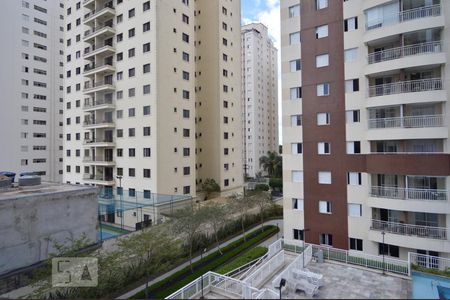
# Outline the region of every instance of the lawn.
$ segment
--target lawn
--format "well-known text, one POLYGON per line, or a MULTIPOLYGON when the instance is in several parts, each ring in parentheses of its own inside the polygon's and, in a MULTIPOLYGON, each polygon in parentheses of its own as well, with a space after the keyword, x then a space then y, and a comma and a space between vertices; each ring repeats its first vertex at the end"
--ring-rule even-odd
POLYGON ((268 251, 269 250, 265 247, 255 247, 244 254, 238 257, 230 262, 215 270, 215 272, 221 274, 225 274, 236 269, 261 257, 265 255, 268 251))

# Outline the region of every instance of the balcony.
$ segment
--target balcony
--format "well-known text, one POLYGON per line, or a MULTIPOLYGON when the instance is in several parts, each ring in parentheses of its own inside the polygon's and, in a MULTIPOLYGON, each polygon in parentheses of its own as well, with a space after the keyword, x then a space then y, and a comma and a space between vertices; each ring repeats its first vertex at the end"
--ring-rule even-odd
POLYGON ((84 0, 83 2, 83 6, 89 8, 90 8, 92 4, 93 7, 93 5, 95 2, 95 0, 84 0))
POLYGON ((99 156, 95 157, 86 157, 83 159, 83 163, 91 165, 106 166, 113 166, 115 165, 115 161, 111 158, 107 158, 102 156, 99 156))
POLYGON ((113 109, 115 108, 115 104, 114 104, 112 99, 100 99, 98 100, 92 100, 88 102, 83 105, 83 110, 86 111, 91 111, 105 109, 113 109))
POLYGON ((101 91, 114 91, 115 89, 115 87, 112 81, 101 81, 93 83, 91 82, 85 82, 84 89, 84 93, 93 93, 101 91))
POLYGON ((373 219, 370 229, 376 231, 382 231, 393 234, 407 236, 413 236, 421 238, 435 239, 440 240, 447 240, 447 228, 443 227, 438 227, 424 226, 409 224, 389 222, 378 220, 373 219))
POLYGON ((102 37, 106 38, 114 36, 116 32, 112 25, 102 25, 104 26, 95 27, 90 30, 85 31, 84 36, 84 42, 88 42, 96 38, 97 37, 102 37))
POLYGON ((107 45, 97 48, 94 46, 86 48, 83 55, 85 59, 88 59, 93 57, 97 55, 108 56, 112 55, 114 54, 116 50, 115 49, 112 45, 107 45))
POLYGON ((389 118, 384 118, 370 119, 368 122, 368 128, 371 129, 394 128, 419 128, 440 127, 444 126, 444 115, 429 115, 427 116, 409 116, 389 118))
POLYGON ((116 69, 112 62, 107 62, 109 63, 97 64, 93 64, 85 66, 84 71, 83 71, 85 76, 90 76, 92 75, 99 74, 103 75, 115 72, 116 69))
POLYGON ((115 143, 113 139, 101 139, 97 138, 99 139, 85 139, 83 145, 87 147, 100 147, 98 148, 105 147, 114 147, 115 145, 115 143))
POLYGON ((424 79, 408 81, 401 81, 397 82, 378 85, 370 86, 369 89, 369 97, 375 97, 406 93, 411 93, 433 91, 440 90, 444 89, 443 88, 442 78, 432 78, 430 79, 424 79))
POLYGON ((372 64, 394 60, 409 56, 414 56, 427 54, 434 53, 438 53, 442 52, 442 41, 437 41, 435 42, 422 43, 418 44, 405 46, 393 48, 381 51, 374 52, 369 54, 368 59, 368 63, 372 64))
POLYGON ((397 24, 419 19, 441 16, 441 4, 427 6, 406 10, 386 16, 379 18, 372 19, 366 23, 366 30, 368 31, 390 26, 397 24))
POLYGON ((111 3, 106 4, 105 7, 99 8, 88 13, 84 15, 84 21, 85 25, 87 25, 92 22, 96 20, 99 21, 113 18, 115 15, 115 9, 111 1, 111 3))
POLYGON ((90 183, 94 184, 101 185, 111 186, 115 184, 114 178, 111 176, 100 175, 84 174, 83 179, 86 183, 90 183))
POLYGON ((370 197, 385 198, 401 200, 418 200, 441 201, 448 201, 448 194, 447 190, 443 189, 428 189, 406 188, 393 187, 381 186, 371 186, 370 197))
POLYGON ((106 128, 114 128, 115 126, 115 125, 114 121, 110 120, 88 120, 83 123, 83 127, 84 127, 87 129, 106 128))

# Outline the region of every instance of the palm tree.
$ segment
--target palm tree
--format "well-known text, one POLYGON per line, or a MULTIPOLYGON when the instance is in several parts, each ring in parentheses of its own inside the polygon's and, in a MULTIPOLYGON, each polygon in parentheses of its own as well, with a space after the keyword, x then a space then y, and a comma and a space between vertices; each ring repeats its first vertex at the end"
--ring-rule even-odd
POLYGON ((281 177, 282 169, 282 159, 280 155, 279 156, 277 152, 270 152, 270 151, 264 156, 260 157, 259 161, 261 166, 263 167, 264 171, 267 171, 270 178, 274 177, 281 177))

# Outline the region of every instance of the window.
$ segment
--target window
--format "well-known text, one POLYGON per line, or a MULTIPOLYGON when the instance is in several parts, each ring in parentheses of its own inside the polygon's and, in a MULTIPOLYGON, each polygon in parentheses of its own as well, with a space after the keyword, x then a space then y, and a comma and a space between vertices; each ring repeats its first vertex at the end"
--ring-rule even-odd
POLYGON ((386 255, 399 258, 399 247, 397 246, 385 244, 379 243, 379 255, 386 255))
POLYGON ((359 79, 353 79, 351 80, 346 80, 345 83, 345 92, 348 93, 359 91, 359 79))
POLYGON ((317 55, 316 58, 316 67, 319 68, 329 66, 329 54, 323 54, 321 55, 317 55))
POLYGON ((128 91, 128 96, 130 97, 134 97, 135 95, 135 88, 130 88, 128 91))
POLYGON ((346 120, 347 124, 359 123, 360 121, 360 110, 352 110, 350 111, 346 111, 346 120))
POLYGON ((151 127, 144 127, 143 130, 143 136, 150 136, 151 134, 151 127))
POLYGON ((351 238, 349 238, 350 250, 363 251, 363 240, 359 239, 351 238))
POLYGON ((143 93, 144 95, 152 93, 151 92, 151 85, 144 85, 143 88, 143 93))
POLYGON ((295 6, 290 6, 289 9, 289 18, 298 17, 300 16, 300 5, 293 5, 295 6))
POLYGON ((116 19, 116 23, 119 24, 122 22, 123 22, 123 14, 119 14, 121 15, 118 15, 116 19))
POLYGON ((302 91, 301 87, 294 87, 296 88, 291 88, 290 91, 290 99, 292 100, 301 99, 302 97, 302 91))
POLYGON ((135 117, 135 108, 129 108, 128 111, 128 117, 135 117))
POLYGON ((348 216, 351 217, 362 217, 362 205, 360 204, 355 204, 349 203, 348 206, 348 216))
POLYGON ((316 27, 316 39, 320 39, 323 38, 328 37, 328 25, 324 25, 316 27))
POLYGON ((128 52, 128 57, 130 58, 135 56, 135 48, 131 48, 133 49, 129 49, 128 52))
POLYGON ((332 246, 332 235, 330 234, 320 234, 320 243, 321 245, 325 245, 332 246))
POLYGON ((146 64, 144 65, 143 66, 143 71, 144 75, 145 73, 149 73, 151 69, 151 65, 150 64, 146 64))
POLYGON ((188 110, 183 110, 183 118, 189 119, 190 117, 190 111, 188 110))
POLYGON ((128 18, 133 18, 135 15, 135 9, 133 8, 134 9, 130 9, 128 12, 128 18))
POLYGON ((327 201, 319 201, 319 212, 323 214, 331 214, 331 202, 327 201))
POLYGON ((297 183, 302 183, 303 181, 303 171, 292 171, 292 182, 297 183))
POLYGON ((149 169, 143 169, 143 177, 146 178, 151 178, 151 170, 149 169))
POLYGON ((189 24, 189 17, 187 15, 183 14, 182 15, 182 22, 185 22, 183 23, 189 24))
POLYGON ((302 115, 292 115, 291 118, 291 126, 294 127, 298 126, 302 126, 302 115))
POLYGON ((330 143, 326 142, 319 142, 318 145, 318 154, 321 155, 327 155, 331 154, 331 150, 330 143))
POLYGON ((354 17, 344 20, 344 31, 346 32, 353 31, 358 29, 358 19, 357 17, 354 17))
POLYGON ((187 43, 189 43, 189 35, 188 35, 184 33, 182 35, 182 40, 187 43))
POLYGON ((293 239, 296 240, 304 240, 304 230, 294 229, 293 230, 293 239))
POLYGON ((150 51, 150 43, 147 43, 143 45, 143 53, 145 53, 150 51))
POLYGON ((319 172, 318 175, 318 180, 319 184, 331 184, 332 182, 332 176, 331 172, 325 171, 323 172, 319 172))
POLYGON ((129 168, 128 173, 129 177, 135 177, 135 169, 133 168, 129 168))
POLYGON ((328 0, 316 0, 316 10, 318 10, 323 9, 328 7, 328 0))
POLYGON ((301 60, 299 59, 294 60, 290 61, 290 72, 296 72, 301 70, 301 60))
POLYGON ((330 92, 330 84, 328 83, 324 83, 322 84, 318 84, 317 87, 317 96, 329 96, 330 92))
POLYGON ((300 44, 300 32, 294 32, 289 35, 289 44, 292 45, 296 45, 300 44))
POLYGON ((347 154, 360 154, 361 152, 361 142, 359 141, 353 141, 351 142, 347 142, 347 154))
POLYGON ((131 157, 135 157, 136 155, 136 153, 135 148, 129 148, 129 150, 128 148, 129 152, 128 156, 131 157))
POLYGON ((292 154, 297 155, 302 154, 303 149, 302 147, 302 143, 293 143, 292 145, 291 143, 292 153, 292 154))
POLYGON ((183 137, 190 137, 190 130, 188 129, 183 129, 183 137))
POLYGON ((183 175, 188 176, 186 175, 190 175, 190 167, 184 167, 183 170, 183 175))
POLYGON ((353 62, 357 60, 357 52, 358 48, 351 48, 353 49, 348 49, 344 51, 344 58, 346 63, 348 63, 353 62))
POLYGON ((116 39, 118 43, 123 41, 123 33, 121 33, 117 35, 116 39))
POLYGON ((183 189, 183 194, 185 195, 189 195, 190 193, 190 186, 184 186, 183 189))
POLYGON ((319 126, 330 125, 330 120, 331 116, 330 113, 318 113, 317 116, 317 125, 319 126))
POLYGON ((183 61, 189 62, 189 54, 185 52, 183 52, 182 57, 183 61))
POLYGON ((128 136, 131 137, 135 137, 135 128, 129 128, 128 132, 128 136))
POLYGON ((128 33, 128 37, 131 38, 135 36, 135 28, 133 28, 129 30, 128 33))
POLYGON ((303 199, 293 198, 292 201, 292 207, 294 210, 303 211, 304 211, 304 201, 303 199))
POLYGON ((119 149, 121 148, 117 149, 117 157, 123 157, 123 149, 119 149))
POLYGON ((147 1, 143 3, 143 11, 146 11, 150 9, 150 1, 147 1))
POLYGON ((358 186, 362 185, 362 174, 357 172, 349 172, 348 175, 348 185, 354 186, 358 186))
POLYGON ((183 156, 185 157, 189 157, 190 155, 190 148, 183 148, 183 156))
POLYGON ((151 107, 149 106, 144 106, 143 109, 143 115, 150 115, 151 113, 151 107))
POLYGON ((143 32, 146 32, 150 30, 150 22, 147 22, 143 24, 143 32))

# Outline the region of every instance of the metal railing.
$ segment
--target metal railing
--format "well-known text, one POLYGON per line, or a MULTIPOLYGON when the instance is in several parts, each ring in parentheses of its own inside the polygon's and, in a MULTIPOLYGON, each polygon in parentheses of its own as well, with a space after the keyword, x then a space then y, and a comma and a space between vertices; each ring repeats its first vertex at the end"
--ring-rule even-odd
POLYGON ((97 48, 96 49, 95 45, 91 47, 87 47, 84 51, 84 54, 85 56, 97 51, 99 51, 99 52, 104 49, 113 48, 111 49, 115 50, 113 45, 105 45, 101 47, 97 48))
POLYGON ((108 28, 114 31, 115 31, 113 27, 110 25, 102 25, 104 26, 100 26, 93 28, 90 30, 85 31, 84 36, 84 38, 86 38, 90 37, 100 31, 106 28, 108 28))
POLYGON ((114 88, 114 85, 112 81, 99 81, 94 83, 90 82, 85 82, 84 89, 87 90, 88 90, 104 86, 110 86, 114 88))
POLYGON ((450 269, 450 259, 439 257, 422 254, 412 252, 408 252, 408 260, 412 265, 413 271, 415 267, 415 266, 421 268, 439 270, 448 272, 450 269))
POLYGON ((382 231, 395 234, 413 236, 424 238, 436 239, 443 240, 447 240, 447 228, 441 227, 422 226, 418 225, 390 222, 378 220, 372 220, 371 230, 382 231))
POLYGON ((442 52, 442 41, 432 41, 434 42, 429 42, 411 45, 398 47, 375 52, 369 54, 368 59, 368 64, 373 64, 403 58, 403 57, 419 55, 433 53, 438 53, 442 52))
POLYGON ((401 117, 385 118, 369 119, 368 124, 369 129, 392 128, 418 128, 439 127, 443 127, 444 123, 444 115, 424 115, 422 116, 407 116, 401 117))
POLYGON ((107 182, 114 181, 114 179, 113 177, 109 177, 101 175, 84 174, 83 177, 84 180, 88 180, 103 181, 107 182))
POLYGON ((278 254, 274 255, 271 259, 266 262, 246 278, 243 280, 251 286, 255 287, 263 282, 283 266, 285 261, 285 254, 283 249, 278 254))
POLYGON ((403 11, 389 15, 383 17, 375 20, 371 20, 370 24, 366 21, 366 29, 367 31, 376 29, 396 24, 409 21, 423 18, 441 16, 441 4, 426 6, 403 11))
POLYGON ((447 190, 443 189, 428 189, 406 188, 393 187, 379 186, 371 186, 370 196, 374 197, 383 198, 397 199, 404 200, 421 200, 444 201, 448 201, 448 194, 447 190))
POLYGON ((97 100, 86 102, 83 106, 84 109, 94 108, 99 106, 108 105, 113 105, 113 100, 111 99, 99 99, 101 100, 97 100))
POLYGON ((85 139, 84 142, 85 145, 93 144, 94 143, 114 143, 114 140, 112 139, 85 139))
POLYGON ((84 72, 87 72, 102 68, 106 66, 113 67, 114 67, 113 62, 106 62, 102 64, 94 64, 86 65, 84 68, 84 72))
POLYGON ((440 78, 433 78, 429 79, 424 79, 408 81, 402 81, 391 83, 383 84, 379 85, 369 86, 369 97, 373 97, 389 95, 405 93, 422 92, 427 91, 442 90, 443 86, 442 79, 440 78))
POLYGON ((85 126, 104 125, 107 125, 114 124, 114 121, 112 120, 87 120, 89 121, 84 121, 83 124, 85 126))
POLYGON ((88 163, 92 163, 96 162, 101 163, 114 163, 114 162, 113 158, 108 158, 100 156, 95 156, 97 157, 85 157, 83 160, 83 162, 88 163))
POLYGON ((84 15, 84 19, 86 22, 86 20, 94 17, 102 13, 103 11, 108 10, 110 9, 115 11, 115 9, 111 2, 109 3, 104 6, 104 7, 94 10, 93 10, 88 13, 84 15))

